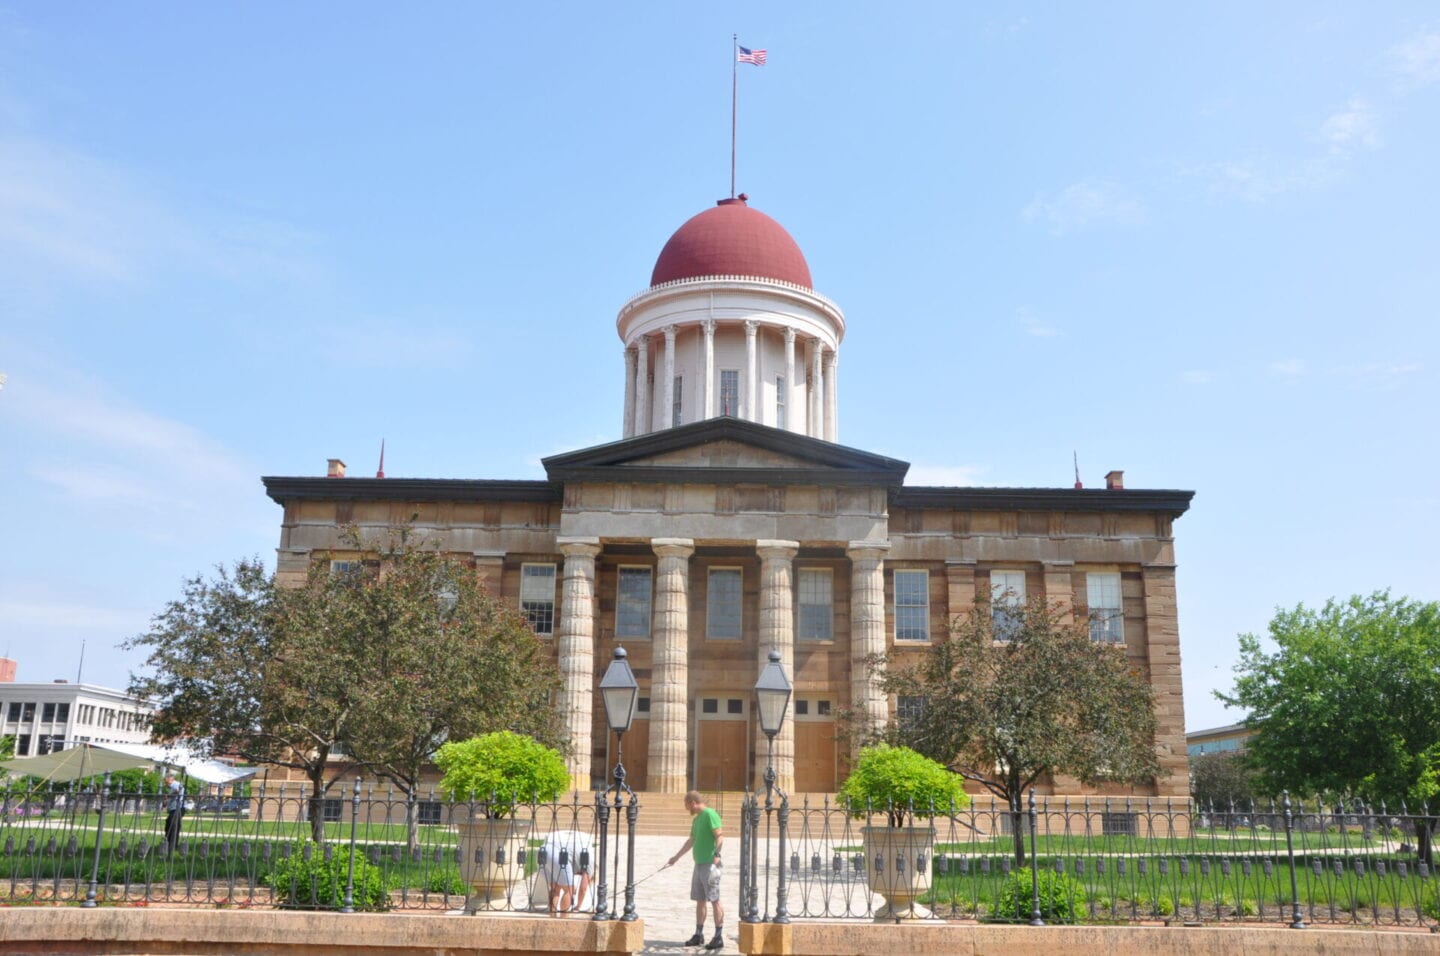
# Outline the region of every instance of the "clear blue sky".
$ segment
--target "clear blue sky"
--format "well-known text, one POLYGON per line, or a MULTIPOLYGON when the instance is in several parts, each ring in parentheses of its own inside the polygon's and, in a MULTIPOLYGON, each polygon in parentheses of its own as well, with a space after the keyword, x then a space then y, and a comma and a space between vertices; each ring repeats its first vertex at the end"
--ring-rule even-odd
POLYGON ((839 366, 841 441, 912 462, 912 483, 1069 487, 1074 451, 1089 486, 1117 467, 1131 487, 1196 489, 1193 510, 1176 524, 1188 726, 1232 721, 1209 692, 1229 683, 1238 633, 1263 630, 1275 607, 1384 588, 1427 600, 1440 596, 1437 308, 1440 298, 1440 9, 1431 3, 961 4, 232 4, 0 3, 0 335, 3 549, 0 555, 0 642, 28 681, 74 676, 83 639, 86 680, 122 686, 137 659, 117 649, 193 574, 249 554, 273 560, 281 511, 263 495, 259 475, 320 475, 330 455, 372 474, 382 436, 391 477, 537 478, 540 456, 619 438, 623 373, 615 310, 645 285, 659 247, 681 222, 728 193, 731 34, 771 55, 767 67, 741 67, 739 186, 797 237, 821 291, 843 305, 850 323, 839 366))

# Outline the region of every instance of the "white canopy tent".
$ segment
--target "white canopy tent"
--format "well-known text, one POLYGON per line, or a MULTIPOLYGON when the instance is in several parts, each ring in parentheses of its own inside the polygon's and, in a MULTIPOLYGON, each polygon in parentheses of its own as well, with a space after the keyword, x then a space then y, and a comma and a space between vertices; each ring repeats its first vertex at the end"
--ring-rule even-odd
POLYGON ((181 771, 187 776, 211 784, 225 784, 252 776, 257 772, 255 768, 240 768, 202 757, 190 746, 178 743, 164 745, 119 743, 98 744, 79 741, 66 749, 39 756, 14 758, 0 764, 10 776, 31 775, 49 781, 68 781, 110 772, 133 769, 146 769, 161 765, 181 771))

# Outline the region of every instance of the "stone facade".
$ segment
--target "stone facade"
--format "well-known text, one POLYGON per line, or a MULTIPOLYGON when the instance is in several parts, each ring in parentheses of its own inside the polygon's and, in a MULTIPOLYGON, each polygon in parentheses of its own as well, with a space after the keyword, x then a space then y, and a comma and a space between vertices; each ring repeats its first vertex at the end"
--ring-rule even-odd
MULTIPOLYGON (((377 529, 408 521, 455 556, 474 563, 478 577, 502 600, 520 608, 526 565, 553 569, 552 590, 524 595, 545 639, 553 641, 564 686, 558 705, 574 746, 572 769, 578 782, 603 780, 611 748, 595 686, 617 643, 625 647, 641 687, 642 707, 624 748, 631 784, 663 792, 739 789, 754 784, 767 759, 750 693, 771 648, 778 650, 795 687, 790 721, 773 746, 779 783, 791 792, 830 792, 844 775, 849 755, 835 740, 835 717, 853 708, 883 723, 897 704, 880 694, 864 660, 873 652, 924 647, 990 591, 999 570, 1018 576, 1027 592, 1087 613, 1093 575, 1118 584, 1116 645, 1156 687, 1159 754, 1172 773, 1149 793, 1179 797, 1187 794, 1172 522, 1189 507, 1189 491, 905 487, 906 463, 759 424, 720 417, 545 459, 548 481, 514 482, 394 479, 266 478, 267 492, 284 507, 279 556, 281 578, 299 580, 313 559, 349 559, 340 530, 348 524, 377 529), (897 574, 904 576, 902 622, 897 623, 897 574)), ((1048 782, 1054 792, 1082 793, 1077 782, 1063 779, 1048 782)))

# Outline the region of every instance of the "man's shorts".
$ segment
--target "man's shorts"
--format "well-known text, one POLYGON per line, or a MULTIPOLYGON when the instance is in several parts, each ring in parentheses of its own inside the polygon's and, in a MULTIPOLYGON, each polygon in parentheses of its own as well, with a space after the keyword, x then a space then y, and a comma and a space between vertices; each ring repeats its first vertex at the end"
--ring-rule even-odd
POLYGON ((720 898, 722 868, 719 862, 707 864, 696 864, 692 874, 691 897, 692 901, 709 902, 717 902, 720 898))

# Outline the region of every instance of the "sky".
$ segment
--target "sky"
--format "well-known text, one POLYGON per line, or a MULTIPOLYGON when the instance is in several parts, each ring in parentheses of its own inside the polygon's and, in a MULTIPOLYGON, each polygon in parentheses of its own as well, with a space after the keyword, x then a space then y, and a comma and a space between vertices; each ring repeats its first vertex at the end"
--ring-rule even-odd
POLYGON ((1076 457, 1087 488, 1123 468, 1127 487, 1195 490, 1192 510, 1175 523, 1187 726, 1194 729, 1238 721, 1211 693, 1231 686, 1239 633, 1263 632, 1276 609, 1382 589, 1424 600, 1440 598, 1440 451, 1435 420, 1440 358, 1440 8, 1431 3, 738 4, 0 3, 0 530, 0 652, 19 660, 19 680, 72 679, 90 682, 123 687, 142 658, 121 648, 194 575, 254 554, 273 564, 281 516, 260 475, 321 475, 330 456, 373 475, 383 437, 389 477, 541 479, 541 457, 620 438, 624 368, 615 312, 647 283, 657 252, 680 223, 729 194, 732 40, 769 51, 767 65, 739 67, 738 188, 796 237, 821 292, 843 306, 849 326, 839 359, 840 442, 911 462, 910 484, 1070 487, 1076 457))

